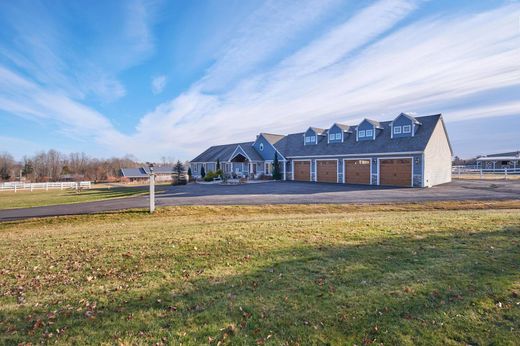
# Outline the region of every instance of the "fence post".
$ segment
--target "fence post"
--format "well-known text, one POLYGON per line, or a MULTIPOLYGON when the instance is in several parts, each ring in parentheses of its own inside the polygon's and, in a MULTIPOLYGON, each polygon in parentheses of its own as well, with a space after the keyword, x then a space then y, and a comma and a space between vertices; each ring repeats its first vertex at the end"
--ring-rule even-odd
POLYGON ((507 170, 509 169, 505 168, 505 172, 504 170, 505 174, 505 175, 504 179, 507 180, 507 170))
POLYGON ((47 183, 46 181, 45 186, 46 191, 48 191, 48 181, 47 183))
POLYGON ((480 168, 480 179, 483 179, 483 170, 484 169, 480 168))
POLYGON ((17 190, 17 185, 18 184, 14 183, 14 191, 16 194, 17 190))
POLYGON ((63 190, 63 185, 64 185, 62 181, 60 184, 60 190, 63 190))
POLYGON ((31 181, 30 186, 30 192, 34 191, 33 190, 33 184, 31 181))

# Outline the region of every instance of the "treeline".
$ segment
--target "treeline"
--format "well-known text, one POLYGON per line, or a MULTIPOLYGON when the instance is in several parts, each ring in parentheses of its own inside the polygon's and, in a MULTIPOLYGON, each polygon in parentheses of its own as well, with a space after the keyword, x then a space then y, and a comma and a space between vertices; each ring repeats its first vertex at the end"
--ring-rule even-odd
POLYGON ((139 167, 144 164, 139 162, 135 158, 129 155, 119 158, 101 159, 89 156, 84 153, 75 153, 65 154, 55 150, 50 150, 46 152, 40 152, 32 156, 26 156, 20 161, 15 160, 8 152, 0 153, 0 180, 5 181, 18 181, 20 179, 33 182, 41 182, 67 180, 80 181, 80 180, 101 181, 116 181, 119 177, 121 168, 126 168, 139 167))

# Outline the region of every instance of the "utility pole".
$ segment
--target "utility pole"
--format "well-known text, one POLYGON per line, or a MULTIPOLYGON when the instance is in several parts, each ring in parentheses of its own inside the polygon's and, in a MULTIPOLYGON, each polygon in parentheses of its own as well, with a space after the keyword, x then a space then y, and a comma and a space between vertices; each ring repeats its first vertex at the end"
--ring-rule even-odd
POLYGON ((149 163, 149 172, 150 170, 149 179, 149 185, 150 183, 149 190, 149 198, 150 202, 149 211, 150 213, 154 213, 155 209, 155 174, 153 173, 154 169, 154 167, 153 163, 149 163))

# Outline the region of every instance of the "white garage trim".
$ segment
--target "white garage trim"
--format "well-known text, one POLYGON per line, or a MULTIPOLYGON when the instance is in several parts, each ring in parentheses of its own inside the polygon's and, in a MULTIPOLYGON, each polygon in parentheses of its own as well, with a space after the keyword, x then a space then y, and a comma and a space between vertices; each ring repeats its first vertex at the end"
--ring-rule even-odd
POLYGON ((310 162, 309 167, 309 181, 312 182, 312 160, 310 159, 304 159, 300 160, 291 160, 292 179, 294 181, 295 181, 294 168, 294 162, 310 162))
POLYGON ((330 158, 332 159, 318 159, 314 160, 316 161, 315 167, 316 166, 315 182, 317 182, 317 162, 320 161, 336 161, 336 177, 336 183, 339 183, 339 178, 338 169, 339 159, 335 158, 337 159, 330 158))

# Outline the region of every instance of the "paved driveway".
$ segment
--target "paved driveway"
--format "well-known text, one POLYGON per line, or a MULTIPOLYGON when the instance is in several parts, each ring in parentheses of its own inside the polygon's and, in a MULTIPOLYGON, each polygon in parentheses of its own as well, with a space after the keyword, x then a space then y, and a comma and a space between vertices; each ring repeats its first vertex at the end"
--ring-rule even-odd
MULTIPOLYGON (((168 187, 163 193, 157 195, 157 206, 194 205, 240 205, 263 204, 294 204, 299 203, 308 204, 331 203, 373 203, 437 201, 446 200, 481 200, 520 199, 520 181, 466 181, 462 180, 428 189, 380 187, 333 184, 323 184, 296 182, 270 182, 230 186, 195 184, 168 187)), ((0 210, 0 221, 37 217, 95 213, 135 208, 146 208, 148 204, 148 198, 144 196, 134 197, 93 202, 22 209, 0 210)))

